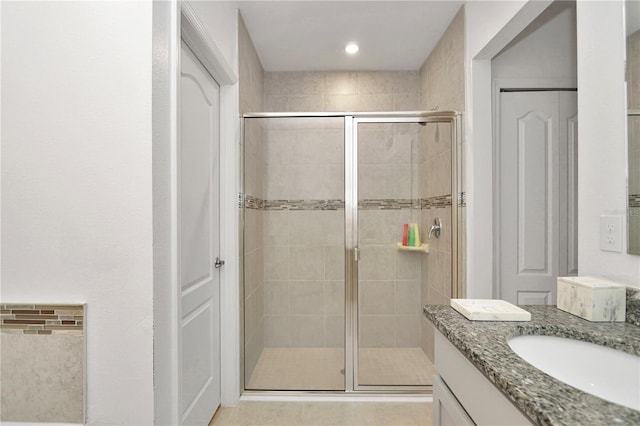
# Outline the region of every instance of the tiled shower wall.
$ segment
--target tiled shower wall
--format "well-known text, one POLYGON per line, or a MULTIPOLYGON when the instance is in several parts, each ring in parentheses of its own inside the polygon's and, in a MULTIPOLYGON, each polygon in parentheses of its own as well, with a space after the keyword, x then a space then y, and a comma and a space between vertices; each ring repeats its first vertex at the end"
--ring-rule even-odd
POLYGON ((396 249, 396 244, 402 240, 403 223, 419 223, 419 176, 427 171, 419 169, 418 158, 418 141, 420 125, 416 123, 378 124, 361 123, 358 129, 358 141, 359 231, 358 246, 361 252, 358 289, 359 303, 359 347, 419 347, 421 309, 420 304, 420 266, 426 254, 418 252, 401 252, 396 249))
MULTIPOLYGON (((252 205, 244 210, 244 230, 245 234, 243 255, 244 269, 244 296, 245 308, 244 325, 245 361, 246 375, 250 376, 264 347, 264 250, 262 238, 264 213, 258 206, 252 205)), ((239 95, 240 113, 263 111, 263 69, 250 37, 241 18, 239 18, 238 40, 239 44, 239 95)), ((245 156, 244 174, 245 194, 252 199, 263 200, 263 130, 260 122, 255 121, 246 125, 244 142, 247 146, 241 146, 240 152, 244 152, 245 156)))
POLYGON ((311 118, 307 119, 269 119, 265 125, 265 179, 264 183, 265 205, 264 247, 265 253, 265 347, 342 347, 344 343, 344 181, 343 120, 339 118, 311 118))
MULTIPOLYGON (((279 120, 266 131, 265 194, 267 205, 265 224, 265 346, 342 347, 344 343, 344 205, 336 210, 286 210, 295 206, 295 200, 323 202, 331 200, 344 202, 343 128, 341 119, 306 119, 293 121, 279 120), (278 210, 278 199, 285 209, 278 210)), ((360 344, 367 347, 418 346, 419 337, 419 265, 414 252, 399 256, 393 245, 401 239, 402 227, 411 217, 411 205, 398 206, 395 200, 416 198, 417 183, 412 179, 411 148, 417 141, 417 124, 409 131, 393 125, 373 125, 364 127, 361 133, 361 158, 360 185, 361 198, 384 201, 361 211, 362 261, 360 310, 362 314, 360 344)), ((393 72, 305 72, 265 73, 265 105, 268 111, 296 112, 305 111, 372 111, 415 110, 418 106, 418 73, 414 71, 393 72)))
MULTIPOLYGON (((451 228, 451 135, 449 126, 429 124, 420 132, 420 158, 421 168, 428 171, 421 178, 421 197, 427 199, 437 196, 449 196, 449 203, 445 206, 435 203, 424 205, 420 215, 422 228, 426 233, 437 215, 441 220, 443 228, 440 238, 429 240, 430 252, 422 264, 421 304, 448 304, 451 297, 451 228)), ((461 8, 420 70, 420 109, 431 109, 464 111, 464 8, 461 8)), ((423 317, 421 327, 421 345, 426 354, 433 360, 434 329, 430 322, 423 317)), ((459 249, 464 264, 466 250, 463 244, 459 249)), ((464 218, 466 207, 462 207, 458 212, 464 218)), ((455 147, 459 153, 463 152, 462 146, 455 147)), ((457 230, 464 235, 465 228, 457 230)), ((459 158, 458 164, 463 164, 459 158)), ((459 197, 453 196, 454 201, 459 197)))
MULTIPOLYGON (((640 251, 640 116, 628 117, 629 163, 629 195, 629 247, 637 252, 640 251)), ((627 101, 629 110, 640 110, 640 30, 627 37, 627 101)))

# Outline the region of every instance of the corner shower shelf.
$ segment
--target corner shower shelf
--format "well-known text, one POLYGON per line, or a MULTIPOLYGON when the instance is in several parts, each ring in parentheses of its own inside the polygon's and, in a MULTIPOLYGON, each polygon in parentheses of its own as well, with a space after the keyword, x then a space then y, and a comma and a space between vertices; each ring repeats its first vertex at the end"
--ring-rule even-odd
POLYGON ((408 246, 403 246, 401 242, 398 242, 396 248, 397 246, 397 250, 402 251, 421 252, 426 254, 429 253, 429 248, 428 244, 422 244, 418 247, 408 246))

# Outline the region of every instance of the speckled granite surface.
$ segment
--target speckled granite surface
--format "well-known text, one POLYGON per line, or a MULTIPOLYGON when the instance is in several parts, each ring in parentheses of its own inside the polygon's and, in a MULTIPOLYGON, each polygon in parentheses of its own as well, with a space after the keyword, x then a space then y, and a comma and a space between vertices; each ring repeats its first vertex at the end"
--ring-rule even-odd
POLYGON ((607 401, 579 390, 561 382, 536 369, 518 356, 508 347, 507 340, 513 336, 537 334, 566 337, 592 342, 640 355, 640 327, 626 323, 593 323, 559 310, 554 306, 520 306, 532 314, 531 322, 472 322, 450 307, 442 305, 426 305, 423 312, 447 338, 521 411, 536 425, 640 425, 640 412, 607 401))
POLYGON ((640 327, 640 290, 635 289, 631 288, 627 288, 626 301, 626 322, 640 327))

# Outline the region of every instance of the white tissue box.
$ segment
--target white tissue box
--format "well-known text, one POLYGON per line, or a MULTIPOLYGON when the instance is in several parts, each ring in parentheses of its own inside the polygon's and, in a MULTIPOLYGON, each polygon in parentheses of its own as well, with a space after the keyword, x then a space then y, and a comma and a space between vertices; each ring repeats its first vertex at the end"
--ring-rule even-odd
POLYGON ((557 277, 557 308, 593 322, 624 322, 626 311, 626 286, 602 279, 591 277, 557 277))

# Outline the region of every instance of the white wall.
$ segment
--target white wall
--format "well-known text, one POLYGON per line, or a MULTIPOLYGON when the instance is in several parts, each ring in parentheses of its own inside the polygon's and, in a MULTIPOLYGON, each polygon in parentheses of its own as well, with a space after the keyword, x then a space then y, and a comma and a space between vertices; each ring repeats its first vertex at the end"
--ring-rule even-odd
POLYGON ((626 235, 626 216, 627 203, 626 196, 627 160, 626 135, 626 98, 624 80, 625 38, 624 33, 623 0, 577 3, 578 62, 579 162, 579 274, 602 276, 640 287, 640 256, 626 255, 627 243, 623 238, 623 253, 604 252, 599 249, 600 215, 610 214, 623 216, 623 236, 626 235))
POLYGON ((493 198, 492 127, 491 100, 492 96, 491 83, 491 60, 552 2, 546 0, 534 1, 519 0, 517 1, 470 1, 465 4, 465 131, 466 185, 468 198, 467 217, 467 297, 484 298, 492 298, 493 286, 493 198))
POLYGON ((152 206, 151 193, 151 47, 152 3, 142 2, 1 2, 2 12, 2 302, 87 302, 87 379, 88 422, 92 424, 151 424, 153 420, 152 206))
POLYGON ((499 54, 491 62, 492 75, 494 79, 542 79, 551 87, 570 87, 561 85, 572 81, 571 87, 576 87, 577 82, 576 67, 577 54, 576 35, 575 3, 565 2, 556 2, 547 9, 522 33, 499 54))
POLYGON ((237 15, 237 9, 232 1, 219 0, 213 1, 200 1, 197 0, 188 2, 193 9, 208 33, 215 42, 217 47, 221 50, 228 64, 232 66, 234 73, 238 75, 237 15))

